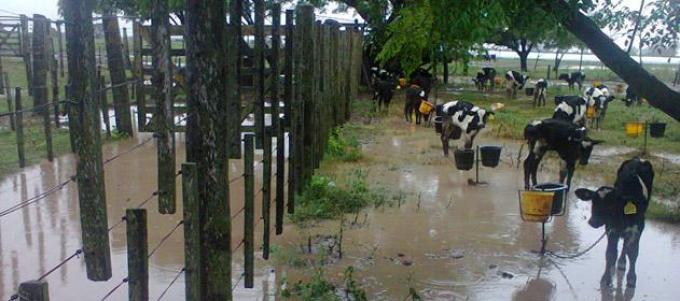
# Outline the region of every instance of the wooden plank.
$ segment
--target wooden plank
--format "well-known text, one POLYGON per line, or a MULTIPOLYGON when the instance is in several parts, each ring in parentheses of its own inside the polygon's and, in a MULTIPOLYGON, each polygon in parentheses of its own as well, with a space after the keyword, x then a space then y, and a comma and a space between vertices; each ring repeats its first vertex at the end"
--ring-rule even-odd
POLYGON ((239 84, 239 80, 241 75, 241 54, 239 44, 241 37, 241 19, 243 0, 232 0, 230 3, 230 21, 227 31, 227 79, 226 83, 227 89, 227 139, 227 146, 230 159, 241 159, 241 134, 240 129, 241 117, 241 88, 239 84))
POLYGON ((313 6, 306 4, 298 6, 298 24, 301 42, 299 46, 301 55, 301 60, 299 64, 300 74, 300 92, 299 97, 303 104, 304 112, 302 121, 304 129, 303 140, 303 163, 302 184, 307 184, 312 175, 314 162, 315 125, 314 120, 315 113, 314 109, 314 98, 316 82, 315 79, 315 60, 317 59, 315 48, 315 19, 313 6))
POLYGON ((262 206, 263 230, 263 259, 269 259, 270 243, 271 215, 271 178, 272 156, 271 128, 267 129, 263 128, 264 139, 263 140, 263 157, 262 164, 263 162, 262 197, 262 206))
POLYGON ((200 228, 200 202, 198 192, 198 183, 197 168, 195 163, 182 163, 182 184, 183 206, 184 236, 185 270, 185 300, 190 301, 201 301, 201 255, 200 228))
POLYGON ((19 289, 18 294, 20 296, 19 301, 49 301, 49 297, 48 284, 46 281, 38 280, 36 281, 31 281, 23 282, 19 285, 19 289))
POLYGON ((127 250, 128 288, 128 299, 131 301, 148 301, 149 297, 149 282, 148 278, 149 274, 148 249, 147 214, 146 209, 126 209, 126 228, 127 250))
POLYGON ((285 182, 284 184, 285 176, 285 136, 283 124, 283 118, 279 118, 279 125, 276 129, 276 181, 275 210, 275 225, 276 229, 275 232, 277 236, 283 233, 284 214, 284 194, 285 182))
MULTIPOLYGON (((14 111, 14 101, 12 97, 12 90, 9 79, 9 75, 5 72, 3 74, 3 82, 4 84, 7 103, 7 109, 10 113, 14 111)), ((15 114, 11 114, 9 115, 10 121, 10 129, 13 131, 17 130, 16 129, 16 125, 15 114)))
POLYGON ((286 29, 285 54, 284 81, 284 101, 285 105, 284 112, 285 112, 284 119, 285 127, 289 129, 288 140, 289 157, 288 160, 287 210, 289 214, 294 214, 294 206, 296 187, 295 183, 296 179, 295 169, 297 156, 296 149, 297 145, 294 143, 297 133, 294 128, 292 119, 293 105, 293 86, 294 52, 293 50, 295 37, 294 36, 294 10, 286 10, 286 29))
POLYGON ((31 96, 32 94, 33 83, 32 82, 32 68, 30 50, 30 41, 28 27, 28 17, 25 15, 20 15, 21 32, 22 52, 23 57, 24 61, 24 65, 26 73, 28 89, 28 95, 31 96))
POLYGON ((265 68, 263 51, 265 47, 264 24, 264 0, 254 0, 255 18, 255 38, 253 58, 256 70, 254 83, 255 89, 255 116, 256 138, 256 149, 263 149, 265 117, 264 111, 265 103, 265 81, 264 68, 265 68))
POLYGON ((141 26, 138 20, 133 21, 133 53, 134 57, 133 64, 133 73, 134 77, 137 82, 135 86, 135 92, 137 108, 137 124, 139 130, 144 130, 146 123, 146 103, 143 78, 144 80, 143 66, 143 62, 141 54, 142 41, 141 26))
POLYGON ((16 137, 19 165, 21 168, 25 167, 25 154, 23 126, 23 119, 22 104, 21 97, 22 99, 21 91, 21 87, 15 87, 15 108, 17 112, 16 115, 16 132, 15 130, 16 137))
POLYGON ((127 80, 122 49, 122 43, 119 31, 119 24, 117 16, 108 14, 103 16, 102 23, 104 30, 106 49, 107 63, 112 86, 113 104, 115 115, 116 128, 118 132, 126 135, 132 137, 134 133, 132 127, 130 107, 130 99, 127 85, 124 84, 127 80))
MULTIPOLYGON (((98 91, 100 108, 104 124, 105 124, 106 133, 107 137, 111 138, 111 128, 109 112, 108 107, 108 91, 103 89, 106 86, 105 77, 100 74, 99 79, 98 91)), ((102 73, 98 70, 98 74, 102 73)))
POLYGON ((244 137, 244 179, 244 237, 244 284, 245 288, 253 288, 254 284, 254 166, 254 134, 246 134, 244 137))
POLYGON ((153 90, 152 97, 156 103, 154 118, 155 135, 157 144, 158 188, 159 193, 158 200, 158 211, 162 214, 174 214, 176 210, 175 163, 175 137, 173 131, 174 126, 173 99, 172 86, 173 82, 170 52, 170 37, 168 33, 169 21, 169 13, 167 1, 152 1, 152 13, 151 42, 153 49, 153 67, 155 71, 152 77, 152 84, 153 90))
POLYGON ((61 26, 64 23, 60 21, 59 20, 56 24, 58 37, 58 42, 59 58, 60 76, 63 78, 65 76, 64 67, 64 58, 63 41, 63 37, 62 33, 61 26))
POLYGON ((71 131, 77 151, 77 171, 76 180, 78 188, 82 235, 83 249, 88 279, 95 281, 105 281, 111 278, 111 262, 103 163, 102 162, 100 127, 97 105, 95 98, 96 82, 94 35, 91 6, 87 1, 79 0, 64 0, 62 7, 66 26, 69 82, 69 96, 80 103, 71 107, 75 109, 70 116, 74 123, 75 133, 71 131))

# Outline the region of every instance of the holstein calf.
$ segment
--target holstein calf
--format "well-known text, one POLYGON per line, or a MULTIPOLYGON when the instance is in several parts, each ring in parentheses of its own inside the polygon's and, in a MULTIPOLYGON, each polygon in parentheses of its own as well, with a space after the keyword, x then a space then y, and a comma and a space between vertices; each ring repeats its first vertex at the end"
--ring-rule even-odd
POLYGON ((536 106, 541 106, 541 102, 542 102, 542 106, 545 106, 546 100, 546 95, 548 83, 545 79, 541 78, 536 82, 535 87, 533 98, 533 105, 536 106))
POLYGON ((654 176, 653 168, 650 162, 638 158, 634 158, 623 162, 617 172, 617 176, 614 187, 606 186, 601 187, 594 191, 582 188, 575 191, 577 198, 586 201, 592 201, 591 216, 588 222, 593 228, 598 228, 604 225, 608 239, 605 271, 601 279, 601 285, 611 286, 613 273, 617 257, 618 240, 623 239, 623 246, 621 254, 618 260, 618 269, 622 271, 626 270, 626 255, 630 264, 626 279, 628 287, 636 287, 636 262, 639 250, 639 241, 645 225, 645 213, 649 203, 654 176))
POLYGON ((530 77, 515 71, 509 71, 505 73, 506 85, 506 90, 509 96, 507 97, 516 98, 517 90, 522 90, 530 77))
POLYGON ((421 122, 422 115, 419 110, 420 105, 422 100, 426 97, 426 93, 418 84, 413 84, 405 89, 405 99, 404 114, 405 120, 409 123, 413 121, 412 116, 415 112, 416 124, 420 124, 421 122))
POLYGON ((586 77, 584 73, 580 71, 575 71, 577 72, 572 72, 571 74, 565 73, 560 74, 558 78, 559 80, 563 80, 567 82, 570 90, 574 89, 574 84, 578 84, 579 90, 581 90, 583 81, 584 81, 586 77))
POLYGON ((556 107, 553 114, 552 118, 567 121, 581 126, 585 126, 585 115, 587 107, 587 102, 584 98, 577 96, 555 96, 555 103, 556 107))
POLYGON ((374 92, 373 101, 376 102, 377 100, 377 110, 380 111, 383 104, 384 104, 386 109, 389 110, 389 105, 392 99, 394 94, 394 90, 397 84, 397 80, 392 76, 382 69, 378 76, 373 79, 373 84, 374 92))
POLYGON ((497 72, 495 68, 489 67, 484 67, 481 72, 478 72, 476 77, 472 79, 476 86, 481 92, 486 89, 488 84, 488 90, 493 90, 495 86, 495 79, 497 72))
POLYGON ((608 103, 614 100, 614 97, 610 95, 609 91, 607 86, 603 85, 598 85, 598 86, 589 88, 584 94, 584 96, 588 102, 588 106, 595 107, 595 115, 592 120, 593 127, 599 129, 601 124, 604 120, 608 106, 608 103))
POLYGON ((529 149, 529 154, 524 162, 524 176, 525 188, 528 189, 534 185, 538 184, 537 177, 537 172, 539 164, 546 152, 550 150, 556 151, 561 159, 565 162, 566 167, 560 171, 560 182, 564 183, 565 177, 567 181, 565 185, 570 186, 577 160, 582 165, 587 165, 589 159, 594 146, 602 142, 593 140, 586 136, 586 129, 567 121, 555 119, 547 119, 540 121, 535 121, 526 126, 524 132, 524 136, 528 143, 529 149))
POLYGON ((423 90, 425 94, 424 98, 428 98, 433 84, 434 83, 434 79, 433 75, 423 68, 419 68, 410 74, 411 82, 416 84, 420 86, 423 90))
POLYGON ((640 97, 636 95, 632 88, 629 86, 626 88, 624 101, 626 106, 628 107, 634 104, 640 105, 641 103, 640 101, 640 97))
POLYGON ((488 120, 489 116, 494 115, 494 113, 478 107, 466 101, 453 101, 444 104, 442 109, 444 118, 442 128, 441 138, 444 155, 448 157, 449 143, 449 139, 453 136, 463 135, 465 140, 465 149, 471 149, 473 144, 474 139, 485 126, 488 120))

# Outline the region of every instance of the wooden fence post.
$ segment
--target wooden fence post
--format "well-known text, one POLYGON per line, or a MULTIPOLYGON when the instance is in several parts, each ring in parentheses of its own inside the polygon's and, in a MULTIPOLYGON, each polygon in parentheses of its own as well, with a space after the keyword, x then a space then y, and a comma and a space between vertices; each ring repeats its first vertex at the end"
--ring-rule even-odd
POLYGON ((111 264, 104 173, 101 149, 100 124, 96 100, 96 74, 94 52, 94 32, 92 18, 92 7, 89 2, 81 0, 63 0, 62 8, 66 26, 69 82, 69 95, 78 103, 76 112, 70 117, 77 116, 74 120, 76 131, 72 133, 77 151, 77 173, 76 180, 78 187, 83 247, 88 279, 95 281, 105 281, 111 278, 111 264))
POLYGON ((254 284, 254 169, 253 165, 254 161, 254 142, 253 144, 254 134, 246 134, 244 141, 244 191, 245 195, 244 200, 244 270, 244 284, 246 288, 252 288, 254 284))
POLYGON ((139 131, 145 131, 146 121, 146 111, 145 92, 143 66, 142 51, 142 42, 141 25, 139 21, 135 20, 133 23, 133 53, 134 57, 133 70, 134 77, 136 81, 135 86, 135 92, 137 108, 137 122, 139 131))
POLYGON ((322 66, 321 66, 323 47, 322 42, 322 25, 319 19, 314 25, 314 35, 313 37, 315 45, 314 49, 315 53, 314 68, 314 74, 315 78, 314 83, 314 88, 312 112, 314 113, 313 120, 313 128, 315 129, 312 142, 313 149, 312 168, 312 172, 319 167, 321 158, 320 148, 322 149, 321 137, 324 130, 321 122, 321 113, 324 109, 320 104, 322 97, 322 90, 321 92, 323 81, 322 66))
POLYGON ((41 105, 47 103, 47 68, 48 61, 46 47, 46 19, 43 15, 33 14, 33 21, 32 48, 32 82, 34 90, 32 92, 33 98, 34 114, 39 114, 49 109, 41 105))
MULTIPOLYGON (((269 259, 270 236, 271 220, 271 184, 272 150, 271 135, 272 127, 265 127, 264 131, 263 148, 263 157, 262 164, 263 162, 262 197, 262 216, 264 225, 263 234, 263 259, 269 259)), ((273 113, 272 118, 273 120, 273 113)))
POLYGON ((276 183, 275 206, 275 219, 276 235, 281 234, 283 230, 284 214, 284 202, 285 158, 285 139, 284 118, 279 117, 278 126, 276 129, 276 183))
POLYGON ((147 301, 149 298, 149 283, 148 278, 149 274, 148 263, 148 246, 147 223, 147 214, 146 209, 126 209, 126 220, 127 224, 126 228, 127 244, 128 285, 128 296, 130 301, 147 301))
POLYGON ((270 62, 270 78, 271 122, 272 128, 275 129, 279 127, 279 114, 281 102, 279 88, 279 77, 280 73, 279 66, 279 57, 281 40, 280 35, 280 24, 281 6, 279 2, 272 5, 271 43, 270 62))
POLYGON ((315 74, 316 55, 315 46, 315 25, 314 6, 307 4, 298 5, 298 18, 299 38, 301 42, 299 46, 301 60, 299 64, 300 74, 298 86, 300 87, 300 100, 303 104, 304 109, 303 118, 303 125, 304 129, 303 140, 303 145, 304 149, 302 158, 303 162, 302 183, 298 184, 306 184, 311 177, 314 163, 314 149, 315 135, 314 118, 315 114, 314 109, 315 85, 316 87, 315 74))
MULTIPOLYGON (((8 112, 13 112, 14 110, 14 106, 12 96, 12 88, 11 88, 8 74, 5 71, 3 74, 3 83, 0 83, 0 84, 4 84, 7 103, 7 108, 8 112)), ((12 114, 8 117, 10 117, 10 126, 11 130, 15 131, 16 130, 15 123, 16 125, 15 114, 12 114)))
POLYGON ((263 145, 265 125, 265 63, 264 55, 265 47, 264 24, 264 15, 265 13, 264 0, 254 0, 255 16, 255 39, 253 51, 254 70, 255 104, 255 108, 254 112, 255 116, 256 149, 263 149, 263 145))
POLYGON ((241 36, 241 29, 242 5, 243 0, 230 0, 230 19, 227 34, 227 78, 226 82, 227 90, 227 139, 226 137, 229 153, 229 159, 241 159, 241 94, 240 85, 241 63, 241 52, 240 48, 241 36))
POLYGON ((20 301, 49 301, 48 283, 45 281, 39 280, 41 281, 31 281, 23 282, 20 284, 18 293, 20 301))
POLYGON ((152 16, 151 43, 153 55, 153 72, 152 76, 153 94, 156 104, 156 109, 154 123, 157 142, 158 189, 159 193, 158 200, 158 209, 160 214, 174 214, 176 210, 175 163, 175 143, 173 113, 173 97, 172 86, 173 82, 170 51, 169 16, 167 1, 152 1, 152 16))
POLYGON ((54 156, 52 138, 51 124, 50 119, 50 115, 49 106, 46 106, 42 112, 45 139, 46 143, 46 149, 47 157, 48 161, 52 162, 54 160, 54 156))
MULTIPOLYGON (((108 107, 108 91, 106 83, 104 76, 100 76, 99 79, 98 89, 97 93, 99 94, 99 98, 101 109, 103 121, 105 125, 107 137, 111 138, 111 130, 110 117, 108 107)), ((118 124, 115 125, 118 127, 118 124)))
POLYGON ((182 163, 182 184, 183 206, 184 236, 185 264, 185 293, 187 301, 201 301, 201 251, 199 215, 200 209, 199 210, 200 203, 198 195, 197 170, 195 163, 182 163))
POLYGON ((22 109, 23 111, 21 100, 21 88, 16 86, 15 93, 15 104, 16 116, 15 120, 16 132, 15 130, 16 137, 18 157, 19 161, 19 165, 21 168, 25 167, 24 137, 23 128, 23 114, 22 109))
POLYGON ((55 50, 53 38, 51 27, 51 21, 47 19, 46 23, 47 39, 47 53, 49 54, 47 57, 50 75, 51 90, 54 113, 55 128, 60 128, 59 111, 59 98, 58 63, 55 57, 55 50))
POLYGON ((187 98, 188 120, 186 129, 187 161, 196 163, 197 167, 199 198, 201 202, 200 225, 202 250, 201 259, 201 278, 202 300, 232 300, 231 282, 231 229, 228 180, 229 172, 225 117, 227 109, 225 95, 226 88, 225 55, 226 51, 225 34, 226 29, 225 0, 190 0, 185 2, 185 32, 187 61, 187 98))
POLYGON ((31 47, 31 42, 29 33, 28 28, 28 17, 24 14, 20 15, 21 35, 21 45, 24 64, 27 80, 28 90, 28 95, 31 96, 33 87, 32 78, 31 47))
POLYGON ((65 76, 64 67, 64 59, 63 42, 63 38, 62 33, 61 26, 63 23, 63 21, 57 21, 56 23, 58 38, 59 61, 60 75, 63 78, 65 76))
POLYGON ((8 88, 6 89, 4 85, 5 81, 4 78, 6 77, 6 73, 3 71, 3 67, 2 58, 0 55, 0 94, 6 94, 7 89, 10 89, 8 88))
POLYGON ((125 69, 130 70, 131 70, 130 52, 129 47, 129 42, 128 38, 127 29, 126 27, 123 27, 123 57, 124 55, 123 61, 125 65, 125 69))
POLYGON ((295 141, 297 138, 296 126, 293 117, 293 112, 297 110, 293 108, 294 101, 293 78, 293 72, 295 64, 295 59, 293 50, 295 38, 295 32, 293 22, 295 10, 286 10, 286 20, 285 61, 284 74, 285 78, 284 85, 284 117, 285 127, 289 129, 288 136, 288 167, 287 212, 290 214, 294 213, 294 205, 296 189, 296 179, 297 151, 295 141))
POLYGON ((133 132, 130 113, 130 103, 124 61, 122 49, 122 44, 119 29, 118 17, 115 15, 107 14, 102 17, 102 24, 104 31, 106 48, 107 62, 112 86, 113 104, 115 114, 116 128, 118 132, 133 136, 133 132))

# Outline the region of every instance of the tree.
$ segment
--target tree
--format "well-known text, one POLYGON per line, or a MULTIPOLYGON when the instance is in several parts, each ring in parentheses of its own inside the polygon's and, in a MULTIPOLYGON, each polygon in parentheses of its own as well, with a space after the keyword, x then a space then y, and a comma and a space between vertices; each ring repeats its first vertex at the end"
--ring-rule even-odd
POLYGON ((583 44, 572 34, 568 31, 560 24, 556 25, 552 31, 548 33, 545 41, 544 47, 550 49, 554 49, 555 55, 554 62, 552 68, 555 74, 555 78, 558 78, 559 67, 565 54, 571 49, 575 47, 583 48, 583 44))

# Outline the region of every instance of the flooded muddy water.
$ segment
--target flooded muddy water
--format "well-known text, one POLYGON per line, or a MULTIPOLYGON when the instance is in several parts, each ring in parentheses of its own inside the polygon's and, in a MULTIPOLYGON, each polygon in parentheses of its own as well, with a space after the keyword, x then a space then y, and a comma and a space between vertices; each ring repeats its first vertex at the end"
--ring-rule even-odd
MULTIPOLYGON (((680 286, 675 285, 680 267, 680 227, 648 220, 642 237, 638 266, 638 288, 634 291, 625 289, 625 280, 620 290, 600 290, 599 279, 604 269, 605 242, 601 243, 581 257, 569 260, 538 256, 534 251, 540 248, 541 224, 523 222, 520 217, 517 196, 522 184, 522 170, 517 168, 518 142, 493 139, 491 134, 483 133, 478 144, 504 145, 501 164, 496 168, 480 167, 480 179, 489 183, 483 186, 468 186, 468 179, 474 177, 474 171, 457 171, 452 158, 443 158, 439 140, 433 129, 408 125, 393 116, 381 122, 379 135, 363 146, 364 159, 357 163, 323 163, 319 173, 342 175, 358 168, 367 172, 369 182, 390 192, 404 194, 404 201, 401 205, 366 209, 360 215, 361 225, 344 229, 342 261, 322 267, 327 275, 337 281, 347 266, 355 266, 355 278, 368 290, 370 300, 403 300, 412 287, 426 300, 678 300, 680 286), (408 258, 409 266, 400 258, 408 258)), ((6 300, 15 292, 19 283, 39 277, 80 248, 81 236, 76 185, 70 182, 62 189, 35 203, 0 218, 0 299, 6 300)), ((156 189, 156 146, 151 142, 105 166, 109 225, 117 223, 127 208, 136 206, 156 189)), ((125 277, 127 272, 125 228, 123 224, 110 232, 114 276, 107 282, 87 281, 83 258, 75 258, 48 276, 50 296, 53 300, 99 300, 125 277)), ((74 172, 74 157, 68 155, 23 170, 0 180, 0 211, 68 179, 74 172)), ((560 254, 570 254, 584 249, 599 238, 603 229, 592 229, 586 222, 590 212, 590 204, 576 200, 572 192, 569 196, 566 216, 555 217, 547 226, 548 249, 560 254)), ((233 282, 239 282, 234 294, 236 300, 274 300, 281 280, 285 277, 291 282, 308 277, 313 269, 298 269, 262 260, 256 262, 255 289, 244 289, 241 280, 243 250, 234 253, 233 282)), ((150 259, 150 299, 156 300, 185 264, 181 229, 171 236, 150 259)), ((328 221, 304 230, 287 223, 282 236, 274 236, 274 245, 298 247, 315 234, 336 234, 340 221, 328 221)), ((175 215, 159 215, 154 197, 148 204, 149 247, 153 249, 181 218, 181 200, 175 215)), ((612 177, 591 173, 596 167, 576 168, 575 187, 594 187, 614 181, 612 177)), ((150 134, 141 134, 135 138, 108 144, 103 149, 105 159, 148 139, 150 134)), ((230 189, 232 214, 242 207, 243 181, 235 180, 230 189)), ((550 155, 539 174, 540 180, 556 180, 557 159, 550 155)), ((162 300, 184 300, 184 281, 180 276, 162 300)), ((232 247, 236 246, 243 236, 243 214, 233 219, 232 247)), ((241 175, 242 161, 230 161, 230 179, 241 175)), ((183 135, 178 135, 178 169, 185 156, 183 135)), ((127 300, 127 286, 123 285, 108 300, 127 300)), ((262 223, 256 229, 256 251, 261 246, 262 223)), ((598 155, 619 160, 612 152, 604 149, 598 155)), ((261 174, 261 165, 256 165, 256 173, 261 174)), ((257 214, 261 211, 256 198, 257 214)))

